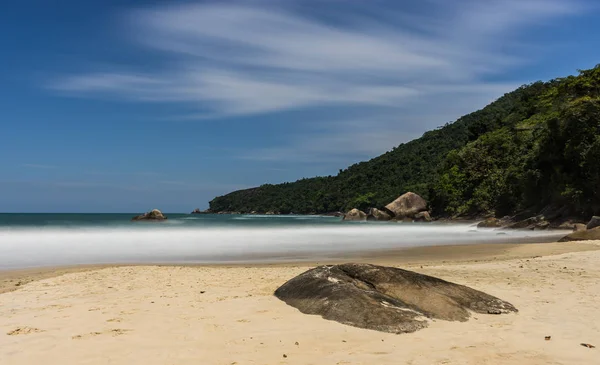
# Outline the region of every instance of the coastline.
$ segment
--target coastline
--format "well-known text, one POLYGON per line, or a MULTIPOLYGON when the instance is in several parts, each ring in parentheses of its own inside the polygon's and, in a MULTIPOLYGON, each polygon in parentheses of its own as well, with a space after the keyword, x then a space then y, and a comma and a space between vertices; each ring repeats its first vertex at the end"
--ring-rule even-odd
POLYGON ((584 348, 580 343, 600 344, 600 317, 595 315, 600 309, 600 240, 563 243, 462 245, 412 248, 374 253, 360 257, 340 257, 339 261, 358 261, 401 267, 474 288, 508 301, 518 308, 519 313, 503 315, 474 315, 466 322, 430 321, 428 328, 412 333, 398 335, 356 328, 302 313, 274 297, 273 291, 289 279, 322 262, 286 262, 251 264, 187 265, 104 265, 0 271, 0 282, 26 280, 14 290, 0 294, 0 363, 19 365, 42 363, 49 365, 88 364, 196 364, 200 361, 207 364, 411 364, 415 365, 444 364, 478 365, 484 363, 514 365, 576 364, 591 365, 597 362, 597 349, 584 348))
POLYGON ((0 270, 0 294, 16 290, 31 282, 47 279, 67 274, 116 267, 148 267, 157 266, 180 267, 280 267, 313 266, 324 264, 336 264, 346 262, 370 263, 382 265, 413 267, 426 265, 447 264, 463 264, 483 261, 520 259, 538 256, 549 256, 567 253, 600 250, 600 241, 579 241, 577 242, 537 242, 462 244, 399 248, 388 250, 372 250, 332 255, 326 258, 318 259, 311 257, 296 256, 290 257, 273 256, 269 259, 259 262, 253 261, 250 255, 246 261, 215 263, 114 263, 67 265, 0 270))

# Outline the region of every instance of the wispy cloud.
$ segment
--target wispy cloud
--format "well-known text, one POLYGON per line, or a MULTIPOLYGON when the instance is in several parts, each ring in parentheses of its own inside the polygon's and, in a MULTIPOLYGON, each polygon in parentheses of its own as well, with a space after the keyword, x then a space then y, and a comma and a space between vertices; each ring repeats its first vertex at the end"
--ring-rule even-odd
POLYGON ((514 35, 529 27, 542 25, 559 17, 570 16, 583 10, 583 2, 574 0, 474 0, 452 1, 428 0, 424 6, 390 10, 379 2, 357 3, 347 11, 332 12, 328 22, 313 13, 298 10, 294 2, 209 2, 135 10, 128 16, 138 36, 135 40, 139 46, 160 51, 165 61, 155 72, 103 72, 67 76, 53 83, 52 88, 65 92, 116 97, 139 101, 191 103, 206 112, 196 117, 216 117, 262 113, 327 105, 353 105, 401 107, 438 93, 457 101, 464 96, 464 90, 478 89, 490 98, 497 97, 499 85, 485 81, 487 76, 528 61, 528 56, 510 51, 514 35), (368 7, 367 15, 360 14, 361 7, 368 7), (495 41, 502 37, 502 45, 495 41))

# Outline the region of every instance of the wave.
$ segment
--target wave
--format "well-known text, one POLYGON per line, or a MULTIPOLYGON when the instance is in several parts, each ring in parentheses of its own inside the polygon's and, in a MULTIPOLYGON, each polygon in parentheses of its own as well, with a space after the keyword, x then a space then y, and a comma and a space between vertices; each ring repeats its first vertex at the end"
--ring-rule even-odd
POLYGON ((0 229, 0 269, 61 265, 105 263, 133 263, 156 262, 165 263, 188 262, 211 262, 249 258, 258 261, 276 255, 319 255, 421 246, 494 242, 506 242, 511 240, 540 239, 561 233, 549 231, 512 231, 474 230, 470 225, 420 225, 416 224, 378 225, 361 224, 356 225, 289 227, 274 228, 256 227, 230 227, 226 228, 206 227, 182 228, 155 227, 146 229, 121 227, 113 228, 60 228, 56 227, 0 229))

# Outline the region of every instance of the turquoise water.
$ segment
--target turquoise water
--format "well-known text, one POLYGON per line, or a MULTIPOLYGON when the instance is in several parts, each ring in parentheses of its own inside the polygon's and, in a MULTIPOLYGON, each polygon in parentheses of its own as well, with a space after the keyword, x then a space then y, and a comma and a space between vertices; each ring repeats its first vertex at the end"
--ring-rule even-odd
POLYGON ((547 241, 560 236, 564 232, 540 231, 509 231, 501 232, 489 229, 478 229, 472 224, 403 223, 385 222, 345 222, 337 217, 303 216, 211 215, 168 214, 169 220, 162 222, 130 222, 134 214, 0 214, 0 270, 19 268, 64 265, 114 263, 190 263, 271 262, 307 260, 320 260, 377 250, 392 250, 409 247, 440 245, 486 243, 517 241, 547 241))
POLYGON ((0 213, 0 227, 52 227, 75 228, 79 227, 132 228, 150 229, 155 228, 164 229, 171 228, 214 227, 270 227, 293 226, 332 225, 341 224, 341 218, 334 217, 291 215, 272 216, 268 215, 238 215, 172 214, 164 213, 169 218, 163 222, 131 222, 131 218, 139 214, 133 213, 84 214, 66 213, 42 213, 28 214, 0 213))

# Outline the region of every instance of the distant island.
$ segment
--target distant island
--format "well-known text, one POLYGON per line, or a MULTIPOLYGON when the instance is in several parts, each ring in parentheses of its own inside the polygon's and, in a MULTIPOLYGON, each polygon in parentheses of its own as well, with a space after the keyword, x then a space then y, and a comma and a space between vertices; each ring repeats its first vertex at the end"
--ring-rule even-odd
POLYGON ((482 109, 462 117, 366 162, 355 164, 333 176, 308 178, 289 183, 262 186, 233 192, 213 199, 207 212, 218 213, 224 212, 286 214, 319 214, 357 209, 367 211, 372 207, 381 208, 405 192, 412 191, 425 198, 433 215, 447 218, 504 216, 525 213, 532 216, 541 212, 551 219, 574 217, 585 219, 600 214, 600 64, 592 69, 579 71, 579 75, 525 85, 503 96, 482 109))

